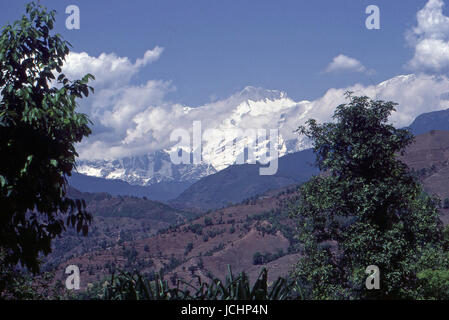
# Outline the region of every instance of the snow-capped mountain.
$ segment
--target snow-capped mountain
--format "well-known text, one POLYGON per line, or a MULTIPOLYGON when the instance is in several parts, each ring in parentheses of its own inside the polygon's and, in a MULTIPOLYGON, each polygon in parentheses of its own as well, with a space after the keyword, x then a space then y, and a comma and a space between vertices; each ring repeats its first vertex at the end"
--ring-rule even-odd
MULTIPOLYGON (((293 125, 288 121, 289 114, 307 113, 308 101, 298 102, 292 100, 282 91, 264 89, 252 87, 247 87, 223 101, 218 107, 226 110, 226 116, 216 123, 208 123, 202 122, 202 164, 173 164, 170 158, 170 148, 144 155, 112 160, 97 160, 91 161, 85 160, 77 162, 77 171, 82 174, 109 179, 119 179, 135 185, 151 185, 155 183, 169 181, 195 181, 221 170, 235 163, 239 155, 255 142, 252 136, 236 135, 237 129, 252 129, 256 130, 265 129, 268 136, 258 137, 257 146, 254 150, 255 160, 259 161, 262 154, 270 155, 269 150, 270 144, 269 129, 279 129, 279 135, 278 156, 280 157, 288 153, 306 149, 307 145, 294 134, 298 122, 293 125)), ((217 105, 212 104, 203 107, 193 108, 184 106, 184 112, 188 114, 198 112, 199 109, 213 108, 217 109, 217 105)))
POLYGON ((277 152, 279 157, 289 153, 305 149, 309 146, 293 132, 297 129, 299 119, 306 115, 310 107, 308 101, 295 102, 287 96, 285 92, 274 90, 268 90, 252 87, 247 87, 225 101, 231 110, 227 113, 227 117, 223 119, 203 135, 202 155, 205 162, 211 164, 218 172, 235 163, 238 157, 244 152, 245 148, 252 148, 256 162, 261 160, 261 156, 265 154, 270 158, 270 129, 279 129, 277 152), (262 136, 251 136, 244 131, 248 129, 256 131, 264 129, 262 136), (297 114, 301 115, 298 120, 297 114), (238 129, 242 130, 239 135, 238 129))
POLYGON ((164 181, 173 182, 184 181, 195 182, 201 178, 226 168, 242 159, 242 153, 247 163, 250 148, 252 150, 256 161, 262 159, 264 155, 272 155, 269 151, 273 145, 268 136, 253 137, 244 130, 251 129, 258 131, 264 129, 268 134, 271 129, 278 129, 278 157, 309 148, 310 144, 305 138, 297 135, 296 129, 308 119, 313 118, 320 122, 331 121, 336 106, 346 102, 345 92, 350 91, 357 95, 364 95, 377 99, 397 102, 398 106, 390 119, 394 125, 401 127, 408 126, 423 110, 427 112, 441 110, 449 108, 449 100, 446 95, 449 90, 449 79, 443 76, 417 75, 399 75, 376 85, 365 86, 357 83, 351 87, 339 89, 330 89, 321 97, 312 101, 295 101, 287 96, 285 92, 252 87, 247 87, 226 99, 213 102, 197 107, 179 105, 155 107, 149 107, 150 113, 144 111, 133 118, 137 128, 130 127, 128 136, 121 141, 119 147, 131 145, 134 149, 141 145, 136 143, 141 140, 149 145, 156 139, 158 143, 155 148, 161 150, 144 155, 113 160, 79 161, 78 172, 88 175, 110 179, 120 179, 136 185, 149 185, 164 181), (170 158, 170 154, 178 144, 169 142, 170 132, 180 127, 188 131, 193 138, 193 125, 194 121, 201 121, 201 134, 202 162, 198 164, 188 164, 174 165, 170 158), (149 113, 151 117, 145 118, 149 113))
POLYGON ((114 160, 88 161, 81 161, 77 163, 77 171, 82 174, 109 179, 117 179, 122 180, 134 185, 146 186, 161 182, 172 182, 196 181, 205 176, 215 173, 216 171, 212 166, 205 163, 194 165, 185 164, 175 165, 171 162, 169 154, 165 151, 160 150, 151 154, 114 160))

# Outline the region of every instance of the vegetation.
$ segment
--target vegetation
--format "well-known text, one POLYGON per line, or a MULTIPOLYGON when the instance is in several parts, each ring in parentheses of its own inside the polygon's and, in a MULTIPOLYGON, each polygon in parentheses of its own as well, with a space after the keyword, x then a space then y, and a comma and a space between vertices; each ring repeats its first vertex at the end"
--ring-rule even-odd
POLYGON ((194 225, 189 225, 188 227, 191 232, 198 235, 202 235, 203 233, 203 225, 199 224, 192 224, 194 225))
POLYGON ((32 273, 16 268, 11 268, 5 261, 6 256, 4 252, 0 250, 0 300, 58 300, 71 298, 72 295, 62 288, 62 284, 58 285, 52 284, 52 280, 54 279, 54 273, 49 273, 51 272, 41 274, 37 277, 33 277, 32 273))
POLYGON ((348 92, 349 103, 338 106, 334 114, 332 123, 317 124, 315 120, 309 120, 306 126, 297 129, 312 140, 317 158, 317 165, 324 174, 313 178, 300 188, 300 197, 293 213, 299 224, 298 236, 306 254, 297 264, 296 275, 310 286, 310 296, 315 299, 428 298, 429 291, 425 289, 426 283, 433 283, 435 278, 441 278, 439 273, 430 280, 427 272, 421 273, 426 269, 447 269, 448 261, 443 252, 443 233, 438 211, 439 201, 426 195, 415 177, 397 157, 413 140, 413 135, 406 130, 395 128, 386 121, 396 105, 391 102, 373 101, 366 97, 354 97, 348 92), (365 285, 366 274, 364 269, 374 264, 381 270, 380 290, 368 290, 365 285), (427 259, 429 252, 432 252, 433 259, 427 259))
MULTIPOLYGON (((58 35, 51 35, 56 13, 36 4, 29 4, 22 19, 4 28, 0 35, 0 153, 9 155, 0 161, 0 299, 37 299, 176 300, 180 299, 197 300, 372 299, 449 299, 449 228, 443 230, 438 211, 441 205, 439 200, 426 194, 417 180, 438 171, 436 165, 413 172, 397 158, 414 139, 409 131, 395 128, 387 122, 396 105, 392 102, 374 101, 366 97, 354 97, 348 93, 349 103, 338 106, 331 123, 318 124, 313 119, 297 130, 312 140, 317 164, 322 173, 300 186, 300 194, 289 199, 295 201, 291 214, 298 224, 297 232, 286 220, 288 199, 280 197, 296 192, 296 188, 286 189, 278 194, 279 208, 238 219, 228 219, 229 233, 242 238, 244 231, 256 230, 264 236, 281 233, 290 243, 287 251, 254 253, 253 265, 262 265, 288 254, 299 252, 303 254, 289 279, 279 278, 269 286, 267 269, 263 269, 252 286, 245 271, 235 277, 231 270, 223 282, 204 269, 204 258, 233 245, 224 238, 211 240, 227 232, 222 214, 216 219, 204 215, 204 224, 186 224, 180 230, 195 234, 194 238, 213 242, 208 250, 196 257, 189 256, 194 248, 193 242, 188 242, 182 255, 165 256, 158 273, 141 274, 142 270, 159 265, 149 258, 141 258, 135 246, 126 247, 137 235, 122 229, 117 233, 125 260, 122 266, 126 271, 117 272, 116 262, 107 261, 103 267, 113 275, 104 281, 90 284, 86 292, 73 296, 51 283, 55 274, 47 273, 34 277, 18 263, 37 274, 40 266, 39 255, 51 253, 52 240, 68 227, 76 227, 76 232, 86 235, 92 217, 86 210, 86 201, 70 199, 67 195, 67 177, 74 167, 77 154, 74 145, 90 134, 89 121, 86 115, 76 112, 77 100, 88 96, 93 90, 88 84, 94 77, 88 74, 80 80, 71 81, 60 71, 71 45, 58 35), (199 269, 212 280, 205 284, 199 276, 197 285, 181 280, 175 272, 170 275, 171 287, 163 277, 193 257, 198 261, 187 268, 193 277, 199 269), (380 290, 368 290, 365 286, 366 266, 377 265, 381 271, 380 290)), ((173 211, 166 205, 132 197, 114 197, 104 195, 91 195, 95 201, 106 200, 110 205, 97 215, 106 218, 130 217, 141 220, 149 216, 172 225, 166 228, 174 233, 182 218, 195 218, 194 214, 173 211)), ((67 238, 55 248, 63 252, 75 246, 76 238, 67 238)), ((97 243, 103 249, 117 245, 106 237, 97 243)), ((243 201, 248 205, 263 205, 255 195, 243 201)), ((88 264, 85 270, 93 277, 96 267, 88 264)), ((115 239, 117 235, 106 227, 104 233, 115 239)), ((443 201, 443 208, 449 209, 449 198, 443 201)), ((101 230, 92 229, 93 236, 101 235, 101 230)), ((151 247, 145 244, 143 252, 151 253, 151 247)), ((88 259, 93 261, 96 253, 89 253, 88 259)), ((149 230, 146 226, 141 226, 143 234, 149 230)))
POLYGON ((213 222, 211 218, 209 217, 205 217, 204 221, 205 225, 205 226, 209 226, 213 225, 213 222))
POLYGON ((270 262, 276 260, 281 257, 284 256, 284 253, 282 249, 278 249, 277 253, 274 254, 270 253, 261 254, 260 252, 256 252, 253 256, 253 264, 256 265, 262 265, 270 262))
POLYGON ((301 292, 295 280, 289 280, 279 277, 270 287, 268 284, 268 273, 264 268, 252 287, 247 276, 243 271, 235 278, 229 266, 229 273, 224 282, 218 279, 212 279, 210 283, 202 283, 199 277, 197 286, 190 284, 178 279, 175 287, 170 287, 167 280, 163 280, 162 276, 158 275, 154 280, 150 280, 138 273, 120 273, 111 277, 105 284, 102 291, 98 285, 98 291, 90 293, 95 297, 107 300, 283 300, 297 298, 301 298, 301 292))
POLYGON ((82 80, 70 81, 60 70, 69 51, 70 44, 62 39, 59 34, 51 35, 55 19, 55 11, 48 12, 44 7, 31 3, 26 6, 26 15, 11 25, 5 26, 0 35, 0 153, 5 156, 0 158, 0 206, 2 210, 0 217, 0 245, 6 252, 5 263, 12 266, 20 262, 34 272, 39 271, 38 253, 48 254, 51 250, 51 241, 69 225, 86 234, 91 217, 85 209, 84 201, 70 199, 66 197, 66 176, 71 174, 77 154, 74 145, 91 133, 87 116, 76 112, 77 99, 87 97, 92 88, 88 86, 88 81, 94 77, 88 73, 82 80))

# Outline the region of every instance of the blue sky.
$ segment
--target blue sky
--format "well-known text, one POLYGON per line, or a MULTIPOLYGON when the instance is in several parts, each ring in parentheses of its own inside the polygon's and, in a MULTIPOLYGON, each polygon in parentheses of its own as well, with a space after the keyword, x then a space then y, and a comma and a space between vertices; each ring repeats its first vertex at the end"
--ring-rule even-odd
MULTIPOLYGON (((149 153, 173 146, 169 135, 178 128, 191 128, 193 121, 202 121, 203 129, 246 128, 278 129, 284 142, 297 139, 294 130, 308 119, 313 118, 321 122, 330 121, 336 106, 344 102, 344 92, 348 90, 377 99, 390 100, 400 104, 391 117, 392 123, 400 127, 409 125, 418 114, 449 108, 449 13, 443 0, 375 0, 365 1, 343 0, 285 1, 225 0, 133 1, 41 0, 43 4, 58 11, 56 30, 74 45, 62 71, 72 79, 78 79, 89 72, 96 76, 94 95, 80 102, 79 110, 88 114, 93 123, 93 134, 77 147, 81 159, 112 159, 149 153), (80 8, 81 26, 79 30, 66 30, 66 7, 74 4, 80 8), (380 8, 380 30, 369 30, 364 26, 368 15, 364 12, 370 4, 380 8), (248 86, 258 87, 249 91, 242 90, 248 86), (255 102, 246 105, 249 97, 255 102), (266 90, 281 90, 285 94, 266 90)), ((0 4, 0 26, 13 21, 22 15, 26 1, 17 0, 0 4)), ((212 150, 221 144, 218 135, 216 140, 206 143, 212 150)))
MULTIPOLYGON (((328 88, 343 87, 359 82, 364 84, 377 83, 398 74, 406 73, 403 66, 413 55, 413 48, 406 46, 405 33, 416 21, 416 12, 426 4, 425 0, 386 0, 355 1, 351 0, 279 1, 256 1, 252 0, 234 1, 199 0, 191 1, 130 1, 116 0, 108 1, 44 0, 40 3, 58 11, 57 30, 74 45, 73 51, 84 51, 96 57, 103 52, 113 52, 120 56, 127 56, 133 61, 141 56, 147 50, 157 45, 164 48, 164 53, 158 61, 144 68, 132 79, 135 84, 150 79, 170 80, 177 90, 168 95, 174 101, 194 106, 203 104, 213 99, 222 99, 248 85, 284 90, 294 99, 314 99, 324 94, 328 88), (343 54, 358 60, 376 73, 368 74, 355 72, 331 74, 322 72, 337 54, 343 54), (79 5, 81 13, 81 29, 68 31, 65 27, 65 7, 71 4, 79 5), (365 9, 370 3, 380 7, 381 30, 367 30, 365 26, 365 9)), ((20 16, 27 1, 15 0, 1 3, 0 18, 1 25, 20 16)))

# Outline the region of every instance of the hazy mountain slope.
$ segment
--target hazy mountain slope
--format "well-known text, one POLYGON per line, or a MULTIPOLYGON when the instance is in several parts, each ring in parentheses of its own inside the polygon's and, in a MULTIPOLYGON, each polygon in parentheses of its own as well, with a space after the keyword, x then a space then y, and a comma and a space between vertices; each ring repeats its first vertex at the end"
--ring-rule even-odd
POLYGON ((259 165, 252 165, 248 164, 231 166, 217 173, 204 178, 195 183, 186 190, 179 197, 169 202, 176 206, 197 208, 202 209, 214 209, 222 207, 230 203, 236 203, 271 189, 276 189, 308 180, 313 175, 319 172, 313 165, 315 157, 311 149, 303 151, 293 153, 280 158, 278 165, 278 171, 275 175, 269 176, 263 176, 259 174, 259 165))
POLYGON ((203 281, 212 276, 223 278, 227 272, 227 265, 231 265, 234 272, 247 271, 254 281, 263 265, 253 262, 253 255, 258 251, 268 259, 263 263, 269 270, 270 281, 281 275, 285 276, 299 256, 296 250, 294 235, 295 224, 288 216, 288 204, 296 195, 296 188, 284 189, 268 197, 263 196, 248 203, 224 208, 195 219, 181 226, 172 227, 153 236, 135 241, 126 241, 111 247, 75 256, 60 265, 61 270, 71 263, 80 266, 83 288, 88 283, 102 279, 116 269, 139 270, 144 273, 163 270, 168 281, 178 277, 188 281, 196 280, 198 275, 203 281))
POLYGON ((190 181, 179 182, 171 181, 165 181, 146 186, 133 185, 118 179, 113 180, 83 175, 75 172, 68 180, 70 185, 84 192, 104 192, 114 195, 127 195, 145 197, 151 200, 164 201, 173 200, 169 202, 178 207, 187 207, 201 209, 219 208, 231 203, 237 203, 243 200, 271 189, 276 189, 305 180, 318 171, 311 166, 315 159, 311 149, 300 152, 289 154, 279 159, 277 174, 270 176, 260 176, 259 171, 260 165, 233 165, 215 174, 204 177, 194 184, 190 181))
POLYGON ((410 167, 416 171, 422 182, 425 189, 428 193, 437 195, 443 200, 449 197, 449 131, 438 131, 434 130, 427 133, 417 136, 414 143, 407 150, 402 158, 410 167))
POLYGON ((405 154, 401 158, 411 168, 418 170, 425 168, 429 168, 435 165, 439 167, 443 166, 445 162, 449 159, 449 131, 433 130, 432 131, 416 136, 414 143, 407 148, 405 154))
POLYGON ((150 237, 160 230, 186 221, 194 216, 192 213, 180 211, 162 203, 141 198, 126 196, 112 196, 106 193, 84 193, 70 187, 68 194, 69 197, 86 200, 87 209, 93 216, 93 221, 89 229, 88 237, 81 236, 71 229, 63 233, 61 237, 54 240, 52 244, 53 251, 45 260, 45 264, 47 268, 58 264, 73 256, 81 255, 85 253, 108 248, 124 242, 150 237))
MULTIPOLYGON (((185 279, 192 280, 199 276, 205 281, 210 276, 225 277, 228 263, 237 272, 243 270, 249 272, 251 279, 255 279, 262 266, 253 262, 254 254, 258 252, 269 258, 264 264, 269 270, 270 280, 279 275, 286 275, 301 254, 294 250, 296 241, 294 237, 295 224, 288 216, 288 203, 297 197, 296 188, 284 189, 277 191, 271 191, 248 202, 214 211, 180 226, 171 228, 153 236, 134 241, 125 241, 121 246, 117 244, 108 249, 77 255, 61 264, 61 269, 70 264, 80 265, 84 283, 100 280, 116 268, 138 269, 144 272, 164 270, 167 280, 185 279)), ((416 142, 407 149, 402 159, 406 163, 418 174, 427 192, 445 196, 449 194, 449 132, 441 131, 433 131, 416 137, 416 142)), ((441 217, 444 223, 449 223, 448 209, 441 209, 441 217)), ((293 167, 297 164, 292 153, 290 160, 293 167)))
POLYGON ((110 179, 100 178, 72 172, 72 176, 68 178, 69 185, 73 186, 75 188, 84 192, 105 192, 114 195, 129 195, 141 197, 146 197, 151 200, 163 201, 175 198, 178 196, 194 182, 192 181, 165 181, 146 186, 132 185, 122 180, 116 179, 110 179))
MULTIPOLYGON (((175 193, 182 192, 182 187, 198 181, 202 178, 222 170, 234 164, 245 144, 251 144, 253 138, 237 137, 232 134, 232 130, 239 129, 279 129, 279 156, 303 150, 310 147, 308 140, 293 133, 297 127, 310 117, 320 119, 321 115, 320 110, 321 106, 318 102, 302 101, 295 101, 288 97, 285 92, 252 87, 247 87, 241 91, 223 100, 194 108, 185 106, 183 110, 187 120, 182 125, 183 129, 191 130, 194 120, 201 119, 200 115, 209 114, 214 115, 211 120, 201 125, 203 135, 208 128, 212 131, 203 136, 202 149, 203 162, 199 164, 189 164, 173 165, 169 155, 172 145, 163 147, 157 151, 141 155, 108 160, 94 160, 86 159, 78 162, 78 173, 110 180, 119 179, 127 182, 131 185, 148 186, 160 183, 171 183, 161 185, 152 191, 155 195, 152 199, 168 199, 173 198, 175 193), (159 190, 175 192, 165 196, 159 193, 159 190)), ((419 115, 410 126, 413 133, 419 134, 434 130, 449 130, 449 110, 445 110, 419 115)), ((393 78, 376 86, 380 91, 385 90, 389 83, 401 83, 405 86, 416 80, 416 76, 408 75, 393 78)), ((259 142, 260 149, 256 153, 256 158, 266 151, 268 144, 268 137, 259 142)))
POLYGON ((432 130, 449 130, 449 109, 444 110, 426 113, 419 115, 412 123, 408 128, 410 129, 413 134, 417 135, 422 134, 428 132, 432 130))

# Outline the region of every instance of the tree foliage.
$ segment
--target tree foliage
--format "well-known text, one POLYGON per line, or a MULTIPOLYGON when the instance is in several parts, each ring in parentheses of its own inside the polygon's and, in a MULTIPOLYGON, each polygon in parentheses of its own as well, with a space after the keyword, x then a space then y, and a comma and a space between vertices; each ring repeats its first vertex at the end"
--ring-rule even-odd
POLYGON ((6 264, 15 264, 19 261, 33 271, 37 271, 39 267, 37 259, 39 253, 48 254, 51 250, 51 240, 61 233, 67 226, 74 226, 86 235, 91 217, 85 210, 85 202, 78 200, 73 200, 66 197, 66 176, 70 174, 75 164, 76 153, 75 144, 91 133, 87 116, 76 112, 77 99, 85 97, 93 90, 87 83, 95 77, 88 74, 80 80, 71 81, 61 72, 61 68, 69 51, 70 44, 62 39, 59 34, 51 35, 55 20, 55 11, 48 11, 42 6, 31 3, 26 6, 26 14, 12 24, 4 27, 0 35, 0 143, 0 199, 0 244, 7 252, 6 264))
POLYGON ((417 274, 424 269, 425 260, 419 259, 430 250, 442 251, 442 227, 438 212, 438 200, 425 194, 416 178, 397 157, 413 140, 413 135, 408 130, 398 129, 388 123, 388 118, 395 109, 394 102, 374 101, 366 97, 355 97, 348 93, 349 102, 337 107, 333 117, 334 122, 319 124, 313 119, 297 130, 311 139, 317 158, 316 162, 323 174, 314 177, 300 188, 300 198, 293 212, 298 222, 298 234, 306 255, 297 263, 296 274, 311 287, 310 297, 317 299, 401 298, 421 298, 425 297, 423 277, 417 274), (365 287, 366 267, 376 265, 380 270, 380 290, 369 290, 365 287))

